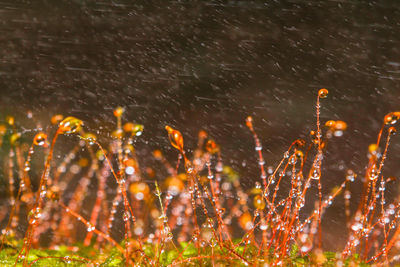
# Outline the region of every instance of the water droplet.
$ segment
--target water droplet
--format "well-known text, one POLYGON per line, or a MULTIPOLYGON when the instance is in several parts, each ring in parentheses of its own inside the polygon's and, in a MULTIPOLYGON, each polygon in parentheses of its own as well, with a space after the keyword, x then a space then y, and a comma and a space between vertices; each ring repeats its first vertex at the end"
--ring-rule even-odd
POLYGON ((123 221, 125 222, 129 221, 130 217, 130 213, 127 211, 126 210, 123 214, 123 221))
POLYGON ((370 180, 374 180, 378 178, 378 171, 376 165, 374 164, 370 169, 369 173, 368 174, 370 180))
POLYGON ((141 124, 134 124, 134 128, 133 129, 132 134, 136 136, 141 136, 143 132, 144 128, 145 127, 141 124))
POLYGON ((42 216, 42 212, 41 208, 37 207, 38 208, 33 208, 28 214, 28 220, 30 224, 36 224, 41 217, 42 216))
POLYGON ((95 144, 97 139, 95 134, 91 133, 85 133, 82 138, 86 141, 87 141, 89 145, 91 145, 95 144))
POLYGON ((393 134, 393 135, 397 132, 396 128, 392 126, 392 127, 389 128, 388 131, 389 134, 393 134))
POLYGON ((352 182, 353 182, 356 175, 353 171, 349 169, 348 171, 347 169, 346 176, 346 180, 352 182))
POLYGON ((72 261, 70 257, 69 256, 65 256, 64 259, 65 263, 70 264, 72 261))
POLYGON ((319 180, 321 176, 321 171, 319 167, 317 167, 313 166, 311 170, 311 178, 315 180, 319 180))
POLYGON ((190 174, 194 172, 194 168, 191 162, 188 160, 185 164, 185 168, 187 173, 190 174))
POLYGON ((260 229, 264 231, 268 229, 268 225, 264 222, 262 222, 259 227, 260 229))
POLYGON ((142 135, 144 128, 145 127, 141 124, 137 124, 129 122, 124 124, 123 129, 126 133, 130 133, 133 136, 138 136, 142 135))
POLYGON ((89 222, 86 223, 88 233, 89 232, 93 232, 91 231, 95 230, 95 227, 89 222))
POLYGON ((29 163, 27 163, 24 168, 25 173, 26 172, 30 171, 30 167, 29 163))
POLYGON ((42 190, 40 193, 40 197, 42 197, 42 198, 46 196, 47 192, 46 190, 42 190))

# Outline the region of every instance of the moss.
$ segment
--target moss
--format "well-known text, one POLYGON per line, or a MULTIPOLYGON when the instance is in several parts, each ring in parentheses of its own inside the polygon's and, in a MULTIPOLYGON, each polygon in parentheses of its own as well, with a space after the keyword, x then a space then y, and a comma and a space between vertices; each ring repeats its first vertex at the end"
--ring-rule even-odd
MULTIPOLYGON (((168 266, 175 262, 183 262, 180 266, 195 266, 201 263, 205 266, 211 265, 211 255, 214 255, 214 263, 227 264, 234 266, 245 266, 242 260, 233 256, 226 248, 222 248, 218 245, 213 248, 209 247, 197 248, 192 243, 180 242, 177 246, 162 250, 161 254, 157 254, 158 248, 151 244, 147 243, 143 245, 144 254, 132 254, 132 262, 140 262, 140 266, 150 266, 144 259, 143 255, 150 259, 159 266, 168 266)), ((92 246, 84 247, 81 242, 69 247, 77 249, 77 251, 71 252, 67 246, 60 246, 55 249, 31 249, 26 262, 32 266, 86 266, 88 262, 102 267, 125 266, 125 256, 115 248, 103 249, 99 251, 92 246)), ((304 266, 317 265, 329 267, 330 266, 336 266, 337 260, 337 253, 328 251, 323 252, 324 262, 318 262, 317 257, 312 254, 309 256, 300 256, 298 246, 293 245, 288 257, 282 260, 286 266, 304 266)), ((270 257, 265 260, 259 255, 257 247, 249 243, 245 248, 242 244, 234 249, 236 253, 253 262, 257 262, 261 265, 264 263, 271 263, 275 260, 272 255, 274 253, 269 253, 270 257)), ((0 251, 0 266, 11 266, 15 264, 19 250, 21 247, 21 242, 13 239, 8 240, 13 244, 20 244, 17 247, 6 244, 4 249, 0 251)), ((343 262, 345 266, 369 266, 361 261, 359 256, 356 254, 343 262)), ((20 260, 16 266, 22 266, 22 260, 20 260)), ((234 243, 238 244, 240 240, 235 240, 234 243)))

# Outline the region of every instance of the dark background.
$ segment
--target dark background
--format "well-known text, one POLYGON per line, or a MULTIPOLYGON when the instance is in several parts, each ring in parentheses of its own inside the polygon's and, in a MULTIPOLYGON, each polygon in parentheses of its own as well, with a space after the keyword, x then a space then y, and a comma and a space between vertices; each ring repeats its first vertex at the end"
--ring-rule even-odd
MULTIPOLYGON (((374 142, 384 115, 400 109, 400 1, 154 1, 4 1, 0 1, 0 121, 7 114, 15 114, 19 125, 30 125, 25 113, 32 110, 36 121, 45 126, 52 115, 58 113, 76 116, 84 120, 87 128, 99 134, 101 141, 105 142, 115 125, 112 109, 119 105, 127 108, 123 119, 145 124, 145 132, 136 144, 142 166, 152 166, 151 151, 159 147, 174 161, 177 153, 170 147, 164 127, 167 123, 183 132, 187 149, 195 148, 198 130, 205 129, 222 147, 223 161, 241 172, 243 186, 252 186, 259 176, 252 137, 244 125, 245 116, 252 115, 263 144, 267 165, 275 165, 292 141, 300 136, 308 140, 308 132, 315 128, 315 104, 318 88, 329 88, 329 97, 322 101, 321 120, 338 119, 346 121, 349 127, 344 136, 331 140, 324 162, 323 186, 326 190, 342 182, 346 168, 354 169, 362 178, 366 161, 367 146, 374 142)), ((339 229, 344 233, 342 204, 339 200, 326 215, 326 246, 337 246, 339 229)), ((389 159, 384 172, 385 176, 400 176, 399 138, 395 137, 389 153, 389 159)), ((397 184, 388 188, 389 195, 397 192, 397 184)), ((355 183, 355 193, 360 184, 355 183)))

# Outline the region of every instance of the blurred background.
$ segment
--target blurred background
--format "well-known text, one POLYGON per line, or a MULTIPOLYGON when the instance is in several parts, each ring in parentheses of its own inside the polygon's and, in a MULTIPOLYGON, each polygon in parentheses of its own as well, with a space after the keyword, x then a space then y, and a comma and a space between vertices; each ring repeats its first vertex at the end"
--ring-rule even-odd
MULTIPOLYGON (((368 144, 374 143, 385 113, 400 110, 400 1, 343 1, 339 0, 309 1, 109 1, 59 0, 12 1, 2 0, 0 4, 0 120, 4 121, 5 115, 14 115, 21 130, 26 136, 33 137, 36 122, 47 127, 51 116, 58 113, 75 116, 85 121, 86 128, 98 134, 103 142, 109 141, 109 133, 116 128, 112 110, 117 106, 125 106, 124 120, 143 124, 146 130, 135 144, 143 167, 155 167, 150 153, 157 148, 165 152, 171 161, 176 160, 177 152, 170 146, 164 126, 168 124, 182 132, 188 152, 196 146, 198 130, 203 129, 221 146, 224 163, 231 166, 240 173, 243 186, 250 187, 260 178, 252 136, 244 125, 245 118, 251 114, 263 145, 267 165, 275 166, 292 141, 299 137, 309 141, 309 131, 316 128, 315 105, 318 88, 329 89, 329 97, 322 100, 321 118, 323 122, 330 119, 339 119, 348 123, 348 129, 342 137, 331 138, 324 161, 323 187, 325 192, 344 181, 346 169, 353 169, 361 178, 364 174, 368 144), (35 123, 30 122, 26 115, 31 110, 35 123)), ((324 223, 325 246, 333 248, 339 245, 338 236, 345 236, 343 200, 338 200, 327 213, 324 223)), ((383 175, 400 177, 400 138, 394 136, 383 175)), ((388 188, 388 196, 397 194, 397 184, 388 188)), ((356 181, 354 188, 357 197, 361 183, 356 181)), ((59 144, 58 153, 70 149, 59 144)))

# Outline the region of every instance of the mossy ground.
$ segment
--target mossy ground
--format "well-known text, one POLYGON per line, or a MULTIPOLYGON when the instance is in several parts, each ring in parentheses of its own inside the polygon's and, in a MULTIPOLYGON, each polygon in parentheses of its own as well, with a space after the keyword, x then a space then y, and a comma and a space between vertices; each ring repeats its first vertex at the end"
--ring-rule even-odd
MULTIPOLYGON (((235 257, 233 253, 226 248, 222 248, 218 245, 213 248, 209 246, 198 249, 191 243, 181 242, 172 248, 159 250, 156 246, 148 243, 143 245, 144 254, 137 254, 132 257, 132 261, 139 266, 228 266, 248 266, 245 262, 235 257)), ((30 266, 113 266, 125 266, 125 258, 123 254, 115 248, 108 246, 100 250, 92 246, 85 246, 81 243, 77 243, 72 246, 59 246, 55 249, 37 248, 30 250, 26 263, 30 266)), ((340 260, 340 254, 328 251, 317 254, 314 253, 303 256, 299 253, 297 246, 293 246, 289 255, 286 259, 282 260, 283 266, 371 266, 363 263, 357 254, 345 260, 340 260)), ((275 260, 270 252, 270 257, 265 260, 258 255, 258 249, 249 243, 244 254, 243 253, 245 248, 243 245, 236 247, 235 252, 256 266, 270 266, 275 260)), ((15 265, 19 250, 22 246, 22 241, 10 239, 0 252, 0 266, 11 266, 15 265)), ((15 266, 23 266, 22 259, 15 266)), ((236 244, 241 240, 236 240, 236 244)))

